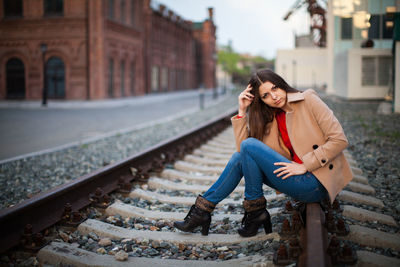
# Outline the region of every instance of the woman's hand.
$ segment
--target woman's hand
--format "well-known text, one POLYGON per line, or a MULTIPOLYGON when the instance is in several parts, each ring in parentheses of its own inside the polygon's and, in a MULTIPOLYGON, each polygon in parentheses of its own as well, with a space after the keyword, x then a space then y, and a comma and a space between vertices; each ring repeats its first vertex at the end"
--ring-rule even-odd
POLYGON ((282 179, 285 179, 293 175, 300 175, 306 173, 307 171, 306 166, 305 168, 304 164, 299 164, 295 162, 292 161, 291 163, 285 162, 278 162, 274 163, 274 165, 283 166, 283 167, 277 169, 272 173, 278 173, 277 176, 278 177, 285 175, 282 179))
POLYGON ((238 98, 239 106, 238 116, 244 116, 246 112, 247 108, 252 102, 254 98, 254 94, 253 96, 250 92, 252 88, 249 84, 244 91, 241 92, 238 98))

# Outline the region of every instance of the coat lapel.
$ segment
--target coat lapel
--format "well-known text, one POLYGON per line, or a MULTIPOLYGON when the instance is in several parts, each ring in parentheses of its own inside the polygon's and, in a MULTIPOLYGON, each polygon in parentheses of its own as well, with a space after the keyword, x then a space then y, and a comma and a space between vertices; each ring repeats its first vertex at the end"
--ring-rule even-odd
POLYGON ((297 92, 293 93, 287 93, 287 104, 290 110, 286 113, 292 113, 293 111, 293 107, 292 109, 291 103, 299 101, 304 100, 304 96, 302 92, 297 92))

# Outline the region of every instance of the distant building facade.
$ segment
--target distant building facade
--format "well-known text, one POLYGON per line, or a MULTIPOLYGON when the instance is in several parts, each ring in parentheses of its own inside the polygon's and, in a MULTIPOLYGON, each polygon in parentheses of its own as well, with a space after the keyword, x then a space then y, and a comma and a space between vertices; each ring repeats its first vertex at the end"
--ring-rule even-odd
POLYGON ((295 49, 287 50, 278 50, 275 63, 276 71, 292 86, 299 89, 314 88, 320 88, 326 85, 326 82, 328 78, 327 69, 327 49, 315 46, 310 48, 308 45, 304 47, 296 47, 295 49))
POLYGON ((392 61, 393 29, 388 22, 390 21, 386 13, 386 7, 396 7, 399 11, 400 4, 400 0, 377 0, 373 1, 363 0, 358 1, 330 0, 328 3, 328 10, 327 14, 328 24, 327 49, 328 47, 328 83, 327 92, 349 99, 382 99, 390 94, 391 81, 393 77, 392 68, 392 61))
POLYGON ((216 64, 215 41, 215 28, 212 15, 213 10, 209 8, 209 18, 200 23, 185 21, 162 5, 157 5, 147 0, 0 0, 0 99, 41 99, 45 84, 50 99, 94 99, 115 98, 139 95, 155 92, 196 88, 202 85, 207 88, 216 87, 215 68, 216 64), (47 49, 44 53, 40 50, 44 43, 47 49))
POLYGON ((314 42, 311 34, 304 34, 302 35, 295 35, 295 47, 314 47, 317 45, 314 42))
POLYGON ((289 83, 301 88, 326 85, 328 93, 348 99, 383 99, 389 95, 392 86, 391 82, 393 78, 392 67, 393 58, 392 53, 393 37, 393 30, 388 25, 389 19, 386 13, 386 7, 394 7, 400 10, 400 0, 376 0, 372 1, 364 0, 355 1, 341 0, 329 0, 327 6, 327 48, 309 47, 306 36, 301 40, 296 37, 296 48, 292 50, 277 50, 276 69, 289 83))
POLYGON ((320 88, 326 86, 328 75, 326 70, 328 65, 327 58, 327 48, 323 47, 319 47, 314 43, 311 35, 301 35, 299 36, 295 36, 295 49, 281 49, 277 51, 275 66, 278 73, 292 86, 300 89, 313 88, 320 88))

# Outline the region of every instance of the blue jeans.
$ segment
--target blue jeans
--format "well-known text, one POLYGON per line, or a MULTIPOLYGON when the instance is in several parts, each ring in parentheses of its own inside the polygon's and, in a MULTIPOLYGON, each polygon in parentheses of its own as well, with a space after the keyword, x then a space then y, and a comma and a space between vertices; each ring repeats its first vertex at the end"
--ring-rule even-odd
POLYGON ((274 166, 274 162, 290 162, 290 161, 257 139, 253 138, 248 138, 241 143, 241 153, 235 152, 232 156, 219 178, 207 191, 203 196, 207 200, 216 204, 224 199, 236 188, 243 176, 245 179, 245 198, 248 200, 253 200, 264 196, 262 187, 263 183, 301 202, 319 202, 328 196, 326 189, 311 172, 307 172, 301 175, 294 175, 284 180, 272 172, 282 166, 274 166))

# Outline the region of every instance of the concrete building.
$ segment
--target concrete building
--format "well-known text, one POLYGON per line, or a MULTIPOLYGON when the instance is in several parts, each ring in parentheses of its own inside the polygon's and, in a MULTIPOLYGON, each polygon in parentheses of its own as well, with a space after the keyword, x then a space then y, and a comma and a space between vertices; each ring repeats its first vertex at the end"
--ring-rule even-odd
POLYGON ((393 31, 391 27, 386 23, 389 19, 386 14, 386 7, 393 6, 399 8, 400 1, 396 0, 359 0, 355 1, 337 0, 330 0, 328 6, 328 31, 327 41, 328 55, 328 66, 327 70, 329 75, 327 92, 350 99, 383 99, 391 94, 393 84, 391 83, 394 73, 392 73, 392 42, 393 31))
POLYGON ((329 0, 328 4, 327 17, 327 48, 310 47, 296 39, 296 48, 292 50, 277 50, 276 69, 289 83, 296 87, 301 88, 319 86, 326 84, 328 93, 348 99, 390 99, 394 94, 394 109, 400 113, 400 59, 397 58, 395 72, 393 70, 393 28, 387 13, 387 7, 395 7, 398 12, 400 8, 400 0, 329 0))
POLYGON ((296 88, 303 89, 312 87, 312 88, 325 86, 328 77, 327 68, 327 49, 318 47, 310 47, 297 47, 291 50, 278 50, 277 53, 275 65, 276 71, 292 86, 296 88))
POLYGON ((326 87, 328 75, 326 70, 328 62, 327 61, 327 48, 317 46, 311 33, 310 34, 296 35, 294 37, 295 45, 295 49, 282 49, 277 51, 275 66, 276 71, 292 86, 299 89, 314 88, 318 87, 319 88, 326 87))
POLYGON ((202 84, 207 88, 216 87, 215 72, 215 28, 212 15, 213 10, 209 8, 209 18, 200 23, 186 21, 164 6, 145 0, 0 0, 0 99, 42 99, 43 87, 47 87, 47 97, 53 99, 99 99, 140 95, 153 92, 195 88, 202 84))
POLYGON ((315 44, 311 35, 312 34, 305 34, 303 35, 295 35, 295 47, 315 47, 315 44))

